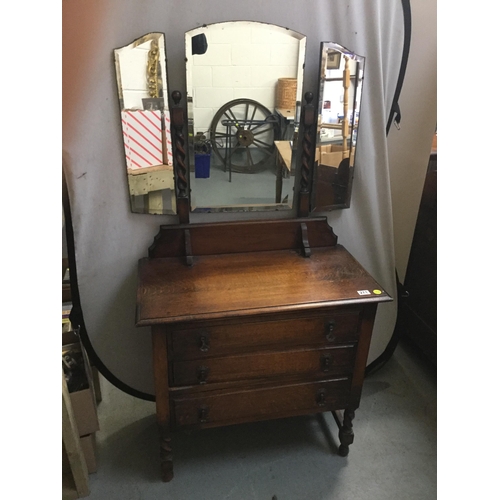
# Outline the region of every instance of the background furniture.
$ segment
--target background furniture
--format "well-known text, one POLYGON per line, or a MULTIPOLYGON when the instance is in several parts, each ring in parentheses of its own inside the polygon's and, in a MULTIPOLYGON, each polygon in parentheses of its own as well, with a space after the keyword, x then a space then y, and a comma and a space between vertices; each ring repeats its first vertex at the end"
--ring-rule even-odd
POLYGON ((416 346, 431 363, 437 366, 437 145, 436 143, 429 160, 428 170, 426 176, 406 273, 404 283, 404 289, 409 293, 402 305, 401 314, 402 335, 416 346))
POLYGON ((97 402, 101 401, 99 374, 95 366, 91 366, 86 352, 81 342, 78 331, 75 331, 69 318, 72 307, 69 280, 68 260, 63 258, 62 263, 62 295, 63 299, 62 310, 62 352, 63 364, 62 397, 62 486, 63 500, 68 500, 89 495, 89 482, 88 475, 97 471, 95 432, 100 428, 97 413, 97 402))
POLYGON ((276 107, 275 111, 280 121, 280 129, 281 133, 280 140, 293 140, 294 138, 295 126, 297 120, 298 123, 298 119, 296 119, 296 115, 297 111, 295 107, 293 108, 284 108, 276 107))
POLYGON ((67 455, 71 471, 68 475, 63 474, 62 479, 62 490, 63 500, 68 500, 88 496, 90 492, 89 487, 89 483, 88 470, 83 450, 80 442, 80 438, 64 374, 62 376, 62 439, 64 448, 67 455))
POLYGON ((276 196, 275 200, 277 204, 282 202, 282 192, 283 178, 289 178, 291 173, 292 165, 292 158, 295 152, 292 148, 290 141, 286 140, 281 141, 274 141, 276 148, 276 196))

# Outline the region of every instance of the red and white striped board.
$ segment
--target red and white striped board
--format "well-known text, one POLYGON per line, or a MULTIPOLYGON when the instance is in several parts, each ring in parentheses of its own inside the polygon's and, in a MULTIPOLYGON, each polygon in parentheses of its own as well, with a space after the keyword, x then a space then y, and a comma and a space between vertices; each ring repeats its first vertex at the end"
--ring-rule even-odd
MULTIPOLYGON (((161 111, 157 110, 127 110, 121 112, 123 135, 126 159, 128 169, 134 170, 163 164, 161 122, 161 111)), ((172 166, 172 157, 170 127, 170 121, 166 115, 165 118, 168 164, 172 166)))

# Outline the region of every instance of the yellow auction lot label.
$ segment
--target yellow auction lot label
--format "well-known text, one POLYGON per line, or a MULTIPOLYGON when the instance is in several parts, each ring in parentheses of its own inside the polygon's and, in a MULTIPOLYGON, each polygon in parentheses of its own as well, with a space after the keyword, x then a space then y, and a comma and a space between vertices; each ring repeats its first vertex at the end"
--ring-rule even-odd
POLYGON ((373 290, 373 293, 377 295, 383 294, 382 293, 382 291, 377 289, 373 290))

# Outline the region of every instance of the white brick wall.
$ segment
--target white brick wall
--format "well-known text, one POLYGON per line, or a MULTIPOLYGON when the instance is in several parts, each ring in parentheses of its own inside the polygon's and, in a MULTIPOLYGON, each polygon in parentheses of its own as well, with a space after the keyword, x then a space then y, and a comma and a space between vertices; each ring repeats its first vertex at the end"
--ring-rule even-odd
MULTIPOLYGON (((187 79, 188 95, 193 97, 194 133, 208 131, 213 117, 220 107, 233 99, 240 98, 255 99, 273 112, 275 107, 276 89, 278 78, 289 77, 302 79, 305 48, 305 36, 281 27, 255 22, 240 21, 215 24, 189 31, 186 35, 187 79), (208 50, 204 55, 191 55, 191 37, 204 32, 207 38, 208 50)), ((299 82, 296 99, 301 100, 302 86, 299 82)))

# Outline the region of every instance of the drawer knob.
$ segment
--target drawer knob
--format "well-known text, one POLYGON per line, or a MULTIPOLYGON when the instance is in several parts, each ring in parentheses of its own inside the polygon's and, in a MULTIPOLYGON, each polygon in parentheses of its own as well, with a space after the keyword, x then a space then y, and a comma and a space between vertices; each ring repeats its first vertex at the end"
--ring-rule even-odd
POLYGON ((200 351, 205 352, 207 352, 208 351, 210 346, 209 337, 206 335, 201 335, 199 339, 199 347, 200 351))
POLYGON ((318 406, 325 406, 326 404, 326 390, 324 389, 320 389, 317 393, 316 398, 316 402, 318 406))
POLYGON ((198 409, 198 419, 200 423, 204 423, 208 422, 208 407, 204 406, 203 406, 198 409))
POLYGON ((200 384, 202 384, 206 383, 208 376, 209 372, 209 368, 205 366, 201 366, 197 368, 197 378, 200 384))
POLYGON ((328 342, 332 342, 335 341, 336 338, 334 334, 335 325, 335 321, 333 320, 332 320, 328 322, 326 326, 326 338, 328 342))
POLYGON ((332 359, 332 355, 330 354, 322 354, 321 359, 321 370, 324 372, 329 372, 332 368, 333 361, 332 359))

